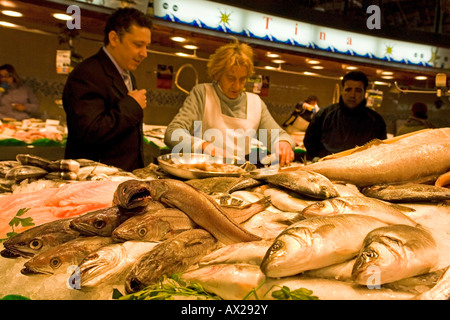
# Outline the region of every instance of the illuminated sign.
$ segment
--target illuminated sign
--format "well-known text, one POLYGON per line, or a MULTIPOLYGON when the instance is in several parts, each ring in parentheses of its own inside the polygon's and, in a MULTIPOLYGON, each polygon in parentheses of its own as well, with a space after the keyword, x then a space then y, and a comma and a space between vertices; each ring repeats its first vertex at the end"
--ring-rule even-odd
POLYGON ((419 66, 439 68, 450 68, 450 49, 372 36, 351 31, 345 31, 284 18, 277 16, 242 9, 227 5, 205 0, 154 0, 153 4, 155 17, 165 20, 205 29, 215 30, 233 35, 237 35, 279 43, 353 56, 419 66))
POLYGON ((137 9, 145 13, 147 12, 148 4, 149 0, 75 0, 75 1, 84 3, 91 4, 114 9, 126 7, 132 7, 137 9))

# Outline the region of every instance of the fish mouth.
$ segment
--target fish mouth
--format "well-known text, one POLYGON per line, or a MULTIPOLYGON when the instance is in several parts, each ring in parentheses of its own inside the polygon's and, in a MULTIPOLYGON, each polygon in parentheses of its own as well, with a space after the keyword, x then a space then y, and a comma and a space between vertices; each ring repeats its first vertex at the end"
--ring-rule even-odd
POLYGON ((132 277, 126 281, 126 282, 125 286, 126 292, 130 294, 133 293, 140 291, 145 288, 145 285, 135 277, 132 277))
POLYGON ((38 271, 26 266, 24 266, 24 268, 19 272, 24 275, 41 275, 45 274, 47 275, 51 275, 54 273, 42 271, 38 271))
POLYGON ((12 251, 8 249, 5 249, 1 251, 0 254, 3 258, 13 259, 21 257, 21 255, 12 251))
POLYGON ((16 258, 20 257, 29 258, 33 257, 35 253, 23 251, 14 248, 9 246, 4 243, 4 245, 5 249, 0 252, 0 255, 5 258, 16 258))

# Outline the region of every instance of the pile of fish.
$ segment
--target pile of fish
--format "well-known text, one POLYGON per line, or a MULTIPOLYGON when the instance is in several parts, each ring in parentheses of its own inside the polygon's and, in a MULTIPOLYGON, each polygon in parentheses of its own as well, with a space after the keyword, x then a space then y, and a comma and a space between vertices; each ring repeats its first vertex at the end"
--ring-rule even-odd
POLYGON ((181 273, 183 279, 200 283, 204 289, 225 299, 241 299, 253 292, 263 299, 273 299, 270 292, 284 285, 291 289, 306 288, 321 299, 450 299, 449 259, 441 259, 443 245, 430 228, 416 221, 414 204, 428 204, 448 210, 449 193, 447 173, 450 168, 450 129, 435 130, 418 133, 415 140, 422 141, 422 134, 428 138, 427 146, 415 148, 411 155, 412 136, 389 143, 383 143, 345 156, 284 170, 259 169, 239 177, 216 177, 183 181, 170 177, 126 179, 118 184, 110 206, 65 219, 56 220, 30 228, 6 240, 1 254, 3 258, 13 259, 19 257, 26 259, 21 272, 31 278, 35 273, 52 277, 71 266, 76 266, 70 276, 71 287, 80 291, 98 290, 106 284, 122 284, 125 292, 132 295, 156 283, 164 276, 181 273), (390 161, 391 169, 378 169, 374 162, 389 161, 378 157, 379 148, 390 161), (408 158, 396 153, 409 153, 415 164, 399 164, 408 158), (445 149, 434 159, 426 152, 438 152, 445 149), (356 162, 361 168, 355 169, 356 162))
POLYGON ((85 159, 67 159, 51 160, 38 156, 27 154, 17 154, 16 160, 4 161, 0 161, 0 193, 6 194, 15 193, 32 189, 39 189, 51 187, 57 187, 63 184, 75 181, 111 180, 116 181, 130 179, 138 179, 135 175, 112 166, 108 166, 97 162, 85 159))

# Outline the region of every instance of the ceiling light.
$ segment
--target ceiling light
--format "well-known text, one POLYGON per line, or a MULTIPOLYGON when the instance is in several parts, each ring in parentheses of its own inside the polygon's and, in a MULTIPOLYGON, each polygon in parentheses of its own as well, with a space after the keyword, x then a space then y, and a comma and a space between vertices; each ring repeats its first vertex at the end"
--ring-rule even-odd
POLYGON ((380 73, 383 75, 388 75, 386 76, 393 75, 393 72, 391 71, 384 71, 380 73))
POLYGON ((52 16, 57 19, 60 20, 68 21, 73 20, 73 16, 67 15, 68 14, 58 13, 54 13, 52 16))
POLYGON ((355 66, 354 66, 346 66, 345 69, 350 70, 355 70, 359 68, 355 66))
POLYGON ((310 68, 316 69, 320 70, 318 69, 324 69, 324 67, 319 65, 315 65, 310 68))
POLYGON ((183 46, 185 49, 192 50, 197 50, 198 48, 198 46, 192 45, 185 45, 183 46))
POLYGON ((2 12, 2 14, 13 17, 21 17, 24 15, 21 13, 16 11, 8 10, 4 10, 0 12, 2 12))
POLYGON ((314 76, 312 75, 317 75, 317 73, 314 73, 305 71, 305 72, 302 73, 305 75, 309 75, 314 76))
POLYGON ((6 27, 18 27, 18 25, 4 21, 0 21, 0 25, 6 27))
POLYGON ((280 56, 280 55, 275 53, 269 52, 267 52, 266 55, 267 57, 272 58, 279 58, 280 56))
POLYGON ((176 52, 175 54, 182 57, 188 57, 192 55, 186 53, 180 52, 176 52))
POLYGON ((393 79, 394 77, 390 75, 384 75, 386 76, 381 76, 382 79, 393 79))
POLYGON ((265 69, 272 70, 277 70, 277 68, 272 66, 265 66, 265 69))
POLYGON ((311 59, 306 59, 306 62, 309 64, 320 64, 320 61, 311 59))
POLYGON ((281 64, 287 62, 284 60, 272 60, 272 62, 277 64, 281 64))
POLYGON ((182 37, 175 36, 170 38, 172 41, 178 42, 182 42, 186 41, 186 39, 182 37))
POLYGON ((426 80, 429 78, 425 76, 415 76, 414 79, 419 80, 426 80))

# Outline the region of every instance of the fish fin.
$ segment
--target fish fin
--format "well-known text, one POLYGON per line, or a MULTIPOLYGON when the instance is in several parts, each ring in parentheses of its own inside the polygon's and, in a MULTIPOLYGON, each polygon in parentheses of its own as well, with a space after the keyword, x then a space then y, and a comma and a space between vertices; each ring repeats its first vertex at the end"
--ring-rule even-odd
POLYGON ((403 212, 414 212, 417 211, 413 208, 398 204, 394 203, 388 203, 390 206, 394 208, 403 212))
POLYGON ((335 225, 329 224, 325 224, 320 226, 314 230, 314 234, 318 234, 323 237, 325 238, 329 232, 335 229, 336 227, 335 225))

